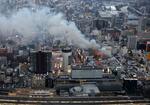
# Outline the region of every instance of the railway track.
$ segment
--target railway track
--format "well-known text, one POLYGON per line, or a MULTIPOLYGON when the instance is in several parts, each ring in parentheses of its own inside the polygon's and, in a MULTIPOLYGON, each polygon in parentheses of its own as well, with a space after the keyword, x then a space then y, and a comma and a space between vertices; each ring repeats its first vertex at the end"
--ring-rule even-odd
POLYGON ((135 96, 131 97, 125 96, 119 96, 121 97, 117 96, 115 97, 110 96, 98 97, 50 97, 45 98, 29 97, 16 97, 4 96, 0 96, 0 103, 17 104, 34 104, 38 105, 36 104, 49 105, 89 105, 94 104, 92 105, 107 104, 131 104, 129 103, 134 104, 140 104, 138 105, 145 104, 150 104, 150 100, 148 99, 144 99, 143 97, 137 96, 139 97, 135 96))

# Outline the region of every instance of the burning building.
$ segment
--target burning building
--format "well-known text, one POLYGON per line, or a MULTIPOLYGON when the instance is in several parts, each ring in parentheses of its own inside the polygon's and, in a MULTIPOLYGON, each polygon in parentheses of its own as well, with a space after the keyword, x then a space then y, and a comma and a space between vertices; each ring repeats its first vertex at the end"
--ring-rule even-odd
POLYGON ((55 74, 59 74, 62 70, 63 72, 63 59, 62 52, 58 50, 59 51, 53 51, 52 54, 52 62, 53 60, 52 65, 52 72, 55 74))

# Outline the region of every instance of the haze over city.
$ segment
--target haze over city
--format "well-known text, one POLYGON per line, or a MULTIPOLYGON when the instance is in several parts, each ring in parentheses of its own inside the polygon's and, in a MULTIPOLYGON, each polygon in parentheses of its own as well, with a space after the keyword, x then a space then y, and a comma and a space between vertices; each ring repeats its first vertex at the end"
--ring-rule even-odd
POLYGON ((126 105, 124 104, 146 105, 150 103, 150 0, 0 0, 0 105, 27 104, 43 105, 47 104, 60 105, 67 105, 112 104, 116 105, 117 104, 126 105))

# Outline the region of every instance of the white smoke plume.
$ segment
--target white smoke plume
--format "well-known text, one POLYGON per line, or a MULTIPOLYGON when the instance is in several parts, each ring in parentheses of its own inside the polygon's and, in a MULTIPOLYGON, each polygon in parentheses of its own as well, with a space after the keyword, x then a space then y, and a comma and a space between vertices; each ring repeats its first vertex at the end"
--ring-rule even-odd
POLYGON ((66 38, 66 41, 71 43, 78 47, 85 48, 97 47, 98 46, 94 40, 90 41, 85 38, 84 36, 76 26, 74 22, 69 22, 66 20, 65 19, 63 14, 61 13, 56 14, 56 13, 50 11, 50 9, 46 8, 33 10, 25 8, 24 9, 20 9, 18 12, 14 13, 9 17, 3 16, 5 15, 0 15, 0 30, 1 34, 10 36, 14 31, 24 36, 24 41, 28 41, 33 39, 38 35, 44 34, 44 32, 46 32, 50 35, 52 35, 55 37, 59 37, 66 38))

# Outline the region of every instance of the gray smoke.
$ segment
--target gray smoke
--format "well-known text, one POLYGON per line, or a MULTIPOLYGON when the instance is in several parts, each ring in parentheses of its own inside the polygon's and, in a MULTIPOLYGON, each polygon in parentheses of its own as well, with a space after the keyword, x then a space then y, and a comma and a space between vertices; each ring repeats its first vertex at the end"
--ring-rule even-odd
POLYGON ((52 35, 55 37, 66 38, 66 41, 75 45, 76 46, 83 48, 87 48, 96 47, 98 46, 94 40, 90 41, 85 38, 84 36, 76 26, 74 22, 69 22, 65 19, 63 14, 61 13, 55 13, 50 11, 50 9, 46 8, 33 10, 25 8, 23 9, 21 9, 17 12, 12 14, 11 16, 7 17, 3 15, 0 15, 0 30, 1 34, 6 35, 11 35, 15 32, 19 33, 19 34, 23 35, 24 39, 23 40, 24 42, 28 42, 28 41, 33 39, 38 35, 40 34, 41 35, 45 33, 49 33, 47 34, 52 35))

